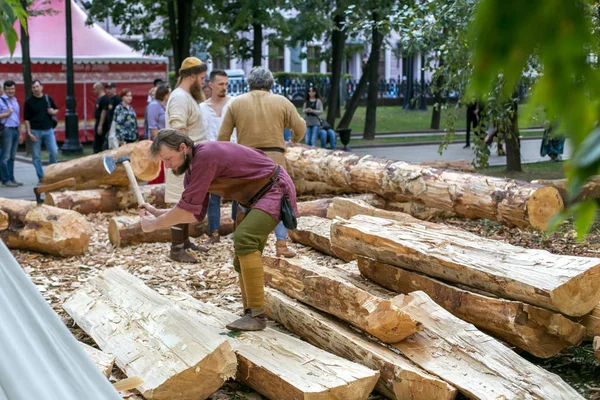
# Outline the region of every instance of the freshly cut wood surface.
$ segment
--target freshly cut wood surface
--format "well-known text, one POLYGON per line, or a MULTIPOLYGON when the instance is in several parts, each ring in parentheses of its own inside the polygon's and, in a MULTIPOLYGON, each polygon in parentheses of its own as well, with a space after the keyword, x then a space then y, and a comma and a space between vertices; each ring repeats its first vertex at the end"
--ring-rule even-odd
POLYGON ((288 166, 295 178, 322 182, 335 186, 344 187, 351 191, 374 193, 393 201, 418 203, 431 208, 455 212, 468 218, 485 218, 498 221, 509 226, 531 227, 541 230, 545 229, 548 222, 564 205, 559 192, 553 188, 530 184, 525 182, 454 171, 398 161, 394 161, 339 151, 329 151, 312 147, 292 146, 287 149, 286 155, 288 166))
POLYGON ((404 221, 357 215, 348 221, 338 220, 332 224, 331 240, 334 245, 381 262, 423 273, 430 276, 480 289, 508 299, 518 300, 560 312, 570 316, 580 316, 590 312, 600 302, 600 259, 552 254, 546 251, 521 248, 499 241, 487 239, 443 225, 418 220, 407 215, 404 221))
MULTIPOLYGON (((600 176, 595 176, 590 179, 585 184, 581 193, 577 198, 578 200, 595 199, 600 199, 600 176)), ((557 189, 562 197, 565 204, 568 202, 567 183, 567 179, 559 179, 555 180, 535 180, 530 183, 544 186, 548 186, 557 189)))
POLYGON ((7 229, 9 226, 9 217, 7 213, 1 210, 0 211, 0 231, 7 229))
POLYGON ((337 217, 345 219, 349 219, 355 215, 367 215, 394 220, 398 219, 403 220, 406 214, 408 214, 419 219, 426 220, 433 218, 449 218, 457 215, 450 212, 430 208, 414 203, 409 203, 387 202, 379 208, 369 203, 368 199, 366 200, 354 198, 350 198, 334 197, 326 213, 328 218, 333 219, 337 217), (388 209, 393 207, 393 211, 388 209))
POLYGON ((44 172, 43 184, 49 184, 69 178, 76 178, 76 189, 88 189, 97 188, 103 185, 129 187, 129 181, 122 163, 117 164, 117 168, 110 174, 105 170, 103 162, 104 157, 109 156, 115 159, 126 156, 130 156, 130 163, 136 179, 141 182, 154 180, 160 172, 160 160, 150 156, 151 141, 143 140, 99 153, 64 162, 49 165, 44 172))
POLYGON ((327 194, 343 194, 348 193, 348 189, 344 188, 332 186, 322 182, 316 182, 308 181, 300 179, 301 180, 294 180, 294 185, 298 196, 304 195, 305 196, 309 195, 313 196, 317 196, 327 194))
POLYGON ((137 388, 146 399, 178 399, 193 400, 206 398, 221 387, 227 379, 235 375, 237 364, 236 356, 230 344, 216 329, 202 324, 182 311, 172 302, 145 286, 142 281, 119 268, 111 268, 87 282, 86 286, 76 291, 62 306, 80 327, 96 342, 103 351, 116 356, 116 363, 129 377, 138 376, 143 380, 143 384, 137 388))
MULTIPOLYGON (((304 399, 319 400, 337 399, 342 400, 366 399, 373 389, 379 377, 379 371, 370 369, 329 353, 301 340, 275 330, 268 328, 260 332, 247 332, 240 335, 226 335, 237 356, 238 361, 237 380, 248 385, 258 392, 270 399, 300 400, 304 399)), ((169 297, 186 313, 204 325, 213 327, 223 333, 229 332, 225 326, 240 317, 210 304, 203 303, 186 294, 179 293, 169 297)))
POLYGON ((381 375, 377 385, 376 390, 390 398, 401 400, 450 400, 455 398, 457 393, 456 389, 442 380, 424 371, 404 357, 370 340, 363 334, 359 333, 329 316, 308 307, 273 289, 267 288, 265 292, 266 315, 276 320, 289 330, 316 346, 350 360, 380 371, 381 375))
POLYGON ((330 238, 331 220, 326 218, 311 216, 307 216, 298 218, 298 226, 296 230, 289 230, 288 234, 291 240, 319 251, 325 254, 340 258, 345 261, 351 261, 353 257, 352 253, 340 248, 332 248, 330 238))
POLYGON ((6 228, 0 231, 0 239, 11 249, 28 250, 63 257, 82 255, 87 251, 92 234, 92 230, 87 220, 77 212, 44 205, 38 205, 34 202, 29 201, 0 198, 0 212, 7 217, 6 228))
POLYGON ((586 340, 593 340, 595 336, 600 336, 600 303, 592 310, 592 312, 584 316, 580 319, 576 320, 581 324, 586 327, 586 340))
MULTIPOLYGON (((45 197, 45 204, 65 209, 70 209, 78 212, 82 214, 87 214, 101 212, 110 212, 137 207, 137 201, 134 192, 128 187, 111 187, 106 188, 72 191, 60 191, 47 193, 45 197)), ((139 187, 146 202, 153 205, 158 208, 167 208, 164 198, 165 184, 157 185, 144 185, 139 187)))
POLYGON ((416 333, 402 341, 391 345, 416 364, 454 386, 469 398, 479 399, 582 399, 578 392, 567 384, 559 377, 529 362, 492 337, 479 331, 476 327, 452 315, 437 304, 423 292, 417 291, 408 296, 397 295, 367 280, 359 274, 356 266, 354 262, 340 265, 330 271, 340 279, 376 296, 389 299, 395 304, 402 306, 418 319, 423 321, 424 330, 416 333))
POLYGON ((106 377, 110 376, 115 360, 115 356, 110 355, 86 344, 79 342, 81 346, 85 351, 93 362, 106 377))
POLYGON ((397 293, 406 294, 416 291, 422 291, 438 304, 457 317, 468 322, 489 333, 538 357, 547 358, 554 356, 566 348, 580 343, 585 335, 585 327, 557 313, 521 302, 508 300, 474 293, 423 275, 359 256, 358 265, 361 274, 376 283, 397 293))
POLYGON ((318 200, 299 202, 297 203, 298 207, 299 217, 312 215, 313 216, 326 217, 328 207, 331 202, 331 199, 320 199, 318 200))
POLYGON ((264 255, 263 260, 266 284, 281 291, 285 294, 346 321, 386 343, 391 343, 402 340, 408 336, 422 329, 420 322, 414 319, 400 308, 391 306, 390 301, 381 299, 371 295, 353 286, 338 280, 330 274, 328 268, 303 257, 297 257, 293 259, 281 259, 264 255))

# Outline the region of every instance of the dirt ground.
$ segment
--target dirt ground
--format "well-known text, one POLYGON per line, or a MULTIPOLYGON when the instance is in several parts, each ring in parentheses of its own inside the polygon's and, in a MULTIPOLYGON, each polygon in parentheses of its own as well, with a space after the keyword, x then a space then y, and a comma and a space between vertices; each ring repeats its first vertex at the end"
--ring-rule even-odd
MULTIPOLYGON (((108 239, 107 231, 109 219, 115 215, 128 215, 128 211, 108 214, 96 214, 87 216, 94 230, 89 250, 85 256, 64 259, 23 251, 12 251, 17 260, 77 339, 94 346, 93 342, 62 309, 62 303, 75 290, 106 268, 121 267, 143 280, 147 285, 163 295, 183 291, 200 300, 216 304, 238 314, 241 310, 241 301, 238 291, 237 275, 232 268, 232 243, 230 237, 225 238, 220 244, 214 245, 208 253, 201 256, 201 264, 183 264, 172 262, 167 258, 170 244, 164 243, 145 244, 114 250, 108 239)), ((557 254, 566 254, 600 258, 600 222, 596 224, 584 243, 577 243, 575 233, 567 223, 557 232, 549 236, 539 233, 516 228, 507 228, 497 223, 486 220, 472 221, 460 219, 449 219, 444 223, 475 233, 480 236, 506 241, 512 244, 530 248, 544 249, 557 254)), ((588 399, 600 399, 600 367, 593 354, 590 343, 568 350, 548 360, 543 360, 524 354, 527 359, 559 375, 588 399)), ((241 384, 230 382, 209 398, 214 400, 233 399, 262 399, 260 395, 241 384)), ((274 236, 266 247, 265 254, 274 254, 274 236)), ((111 379, 117 380, 125 377, 115 366, 111 379)), ((123 397, 133 399, 142 399, 137 395, 128 392, 123 397)), ((294 248, 302 252, 312 251, 292 243, 294 248)), ((383 398, 372 394, 371 400, 383 398)))

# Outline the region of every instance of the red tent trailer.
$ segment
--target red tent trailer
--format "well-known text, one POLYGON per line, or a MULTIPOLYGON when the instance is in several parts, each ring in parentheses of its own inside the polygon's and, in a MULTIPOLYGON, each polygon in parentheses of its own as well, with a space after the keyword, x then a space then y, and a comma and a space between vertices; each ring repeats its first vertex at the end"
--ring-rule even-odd
MULTIPOLYGON (((149 89, 157 78, 167 81, 168 58, 145 56, 112 36, 97 25, 85 26, 87 16, 75 2, 71 1, 75 90, 80 128, 80 141, 93 141, 94 109, 96 100, 92 88, 95 82, 115 82, 118 92, 126 87, 133 92, 133 105, 141 125, 143 118, 149 89)), ((29 29, 32 79, 39 79, 44 85, 44 92, 52 97, 60 108, 58 125, 56 135, 59 142, 64 141, 64 128, 63 123, 66 106, 66 40, 65 17, 65 0, 37 1, 35 7, 55 10, 52 12, 30 18, 28 24, 29 29)), ((0 81, 11 80, 17 82, 17 97, 22 108, 25 97, 23 90, 22 63, 22 53, 19 43, 12 58, 3 37, 0 37, 0 81)), ((18 21, 14 27, 20 32, 18 21)))

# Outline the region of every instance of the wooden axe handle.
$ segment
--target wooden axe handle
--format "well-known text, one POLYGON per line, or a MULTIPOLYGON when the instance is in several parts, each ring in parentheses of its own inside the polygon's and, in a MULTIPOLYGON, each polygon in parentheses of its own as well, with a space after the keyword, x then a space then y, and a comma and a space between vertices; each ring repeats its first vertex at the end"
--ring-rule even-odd
POLYGON ((36 194, 39 194, 51 191, 53 191, 61 189, 67 187, 75 186, 76 184, 76 179, 74 178, 68 178, 51 184, 43 185, 36 187, 34 190, 36 194))
POLYGON ((138 204, 139 205, 141 205, 145 203, 145 201, 140 190, 136 179, 134 173, 132 169, 129 161, 123 161, 123 165, 130 183, 130 185, 135 194, 138 204))

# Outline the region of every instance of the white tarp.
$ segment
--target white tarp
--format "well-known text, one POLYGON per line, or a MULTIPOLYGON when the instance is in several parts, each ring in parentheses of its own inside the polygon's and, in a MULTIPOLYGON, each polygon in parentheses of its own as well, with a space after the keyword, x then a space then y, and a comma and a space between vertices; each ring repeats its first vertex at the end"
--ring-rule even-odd
POLYGON ((0 240, 0 400, 83 400, 122 400, 121 396, 89 358, 71 333, 58 316, 47 303, 5 245, 0 240))

